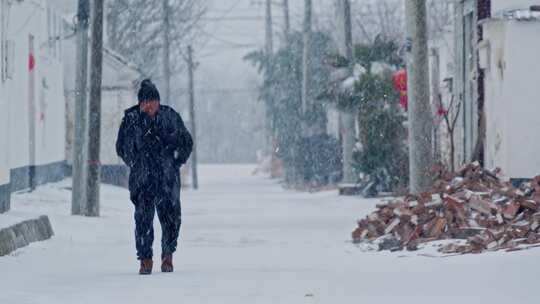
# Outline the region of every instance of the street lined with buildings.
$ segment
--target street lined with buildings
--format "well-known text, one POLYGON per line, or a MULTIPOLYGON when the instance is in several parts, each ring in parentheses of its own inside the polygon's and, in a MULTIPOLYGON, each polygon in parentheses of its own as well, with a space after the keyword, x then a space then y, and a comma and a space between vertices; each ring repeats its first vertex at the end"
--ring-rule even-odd
MULTIPOLYGON (((536 271, 540 249, 513 253, 501 252, 443 258, 431 246, 416 252, 372 252, 351 243, 350 234, 358 219, 371 212, 378 200, 367 200, 354 197, 339 197, 336 190, 310 194, 284 190, 272 180, 252 174, 254 166, 202 166, 201 171, 201 191, 183 191, 182 197, 183 217, 179 251, 175 254, 176 272, 163 275, 156 266, 151 277, 142 277, 137 274, 138 265, 134 249, 132 207, 126 189, 105 185, 102 190, 102 217, 89 218, 70 215, 70 180, 40 187, 34 192, 13 195, 14 207, 7 216, 23 218, 46 214, 50 217, 55 233, 51 240, 33 244, 0 259, 0 302, 5 304, 92 303, 146 303, 150 300, 192 303, 347 303, 353 301, 392 304, 414 296, 415 303, 467 303, 475 297, 486 303, 536 303, 538 299, 533 291, 540 282, 536 271)), ((154 243, 155 257, 159 256, 159 232, 154 243)))

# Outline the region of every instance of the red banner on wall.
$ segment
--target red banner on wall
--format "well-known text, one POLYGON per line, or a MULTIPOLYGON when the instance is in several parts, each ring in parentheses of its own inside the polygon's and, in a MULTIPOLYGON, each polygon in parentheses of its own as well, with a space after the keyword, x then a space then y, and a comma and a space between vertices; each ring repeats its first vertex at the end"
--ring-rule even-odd
POLYGON ((34 55, 31 53, 29 54, 28 63, 28 69, 29 71, 33 71, 35 67, 36 63, 34 55))

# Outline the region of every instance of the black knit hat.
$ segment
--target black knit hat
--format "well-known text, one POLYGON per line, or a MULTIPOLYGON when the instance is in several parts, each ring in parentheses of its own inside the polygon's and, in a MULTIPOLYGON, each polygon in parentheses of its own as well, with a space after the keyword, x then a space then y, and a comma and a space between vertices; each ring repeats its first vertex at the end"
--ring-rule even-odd
POLYGON ((139 91, 138 92, 138 99, 139 103, 143 101, 155 100, 160 101, 160 97, 159 92, 156 87, 152 82, 150 79, 146 79, 141 82, 139 91))

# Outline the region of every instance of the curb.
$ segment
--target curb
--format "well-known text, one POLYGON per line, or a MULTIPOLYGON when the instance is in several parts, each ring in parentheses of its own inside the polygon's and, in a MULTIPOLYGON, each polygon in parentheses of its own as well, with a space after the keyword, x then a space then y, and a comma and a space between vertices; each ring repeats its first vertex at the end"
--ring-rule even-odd
POLYGON ((0 257, 8 254, 20 248, 27 246, 31 243, 50 239, 54 234, 49 218, 45 215, 35 219, 27 220, 9 227, 0 230, 0 257))

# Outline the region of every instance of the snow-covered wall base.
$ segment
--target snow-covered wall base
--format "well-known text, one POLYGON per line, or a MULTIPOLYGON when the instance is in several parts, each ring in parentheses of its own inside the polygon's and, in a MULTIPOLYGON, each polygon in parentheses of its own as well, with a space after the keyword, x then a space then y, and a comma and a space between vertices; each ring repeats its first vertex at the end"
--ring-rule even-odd
POLYGON ((37 186, 48 183, 57 182, 63 179, 67 176, 66 171, 66 160, 43 165, 32 166, 28 166, 11 169, 10 177, 11 183, 11 192, 14 192, 37 186))
POLYGON ((11 193, 10 184, 3 184, 5 185, 0 185, 0 214, 6 212, 10 209, 10 195, 11 193))
MULTIPOLYGON (((101 170, 100 181, 104 184, 108 184, 122 187, 127 188, 128 186, 129 168, 124 165, 102 165, 101 170)), ((72 176, 72 165, 66 165, 66 176, 72 176)))
POLYGON ((119 186, 126 188, 128 187, 128 182, 129 170, 127 166, 121 165, 103 165, 101 168, 101 182, 107 184, 119 186))
POLYGON ((54 234, 51 224, 47 216, 40 216, 39 218, 25 221, 0 230, 0 256, 6 255, 18 249, 26 246, 33 242, 43 241, 51 238, 54 234))

